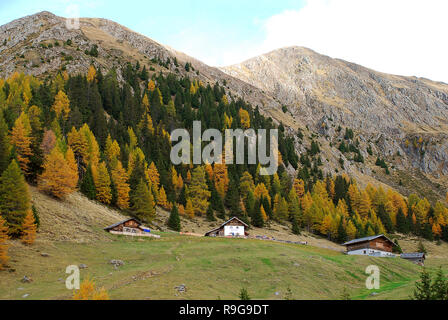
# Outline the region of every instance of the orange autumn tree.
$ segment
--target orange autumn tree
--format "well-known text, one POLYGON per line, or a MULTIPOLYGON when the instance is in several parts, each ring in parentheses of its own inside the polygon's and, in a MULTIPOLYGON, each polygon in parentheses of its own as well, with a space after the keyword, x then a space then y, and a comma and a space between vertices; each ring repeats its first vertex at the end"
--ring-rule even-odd
POLYGON ((167 198, 166 193, 163 186, 162 186, 159 191, 158 195, 157 204, 161 207, 165 209, 170 209, 171 204, 168 202, 167 198))
POLYGON ((94 81, 96 77, 96 70, 94 66, 92 64, 89 68, 87 75, 87 80, 90 82, 94 81))
POLYGON ((111 170, 112 179, 114 183, 115 187, 117 191, 117 198, 116 203, 117 207, 123 210, 129 208, 129 202, 130 198, 129 197, 130 187, 128 181, 128 177, 126 171, 123 167, 120 161, 117 161, 116 167, 111 170))
POLYGON ((8 231, 7 224, 6 226, 6 222, 0 215, 0 270, 2 270, 9 260, 8 252, 8 248, 9 246, 7 241, 9 240, 8 231))
POLYGON ((45 157, 44 165, 43 166, 44 170, 38 179, 38 189, 57 198, 62 199, 69 194, 75 191, 78 181, 78 175, 77 166, 72 149, 69 147, 66 153, 65 157, 61 150, 57 147, 55 147, 50 154, 45 157))
POLYGON ((70 102, 66 94, 61 90, 60 90, 56 96, 55 99, 53 106, 53 110, 56 114, 57 119, 58 119, 61 115, 64 120, 67 120, 70 112, 70 102))
POLYGON ((245 130, 246 129, 250 128, 250 118, 249 113, 245 110, 241 108, 239 111, 239 115, 241 123, 241 124, 245 130))
POLYGON ((16 120, 13 128, 11 132, 10 140, 12 145, 14 146, 17 157, 17 160, 22 171, 27 174, 29 170, 28 164, 29 166, 31 156, 33 155, 31 148, 32 139, 31 136, 31 128, 28 117, 23 111, 20 116, 16 120))
POLYGON ((105 163, 101 162, 97 167, 92 167, 92 173, 94 181, 96 192, 96 197, 99 202, 106 204, 110 204, 112 198, 111 187, 111 182, 108 170, 105 163))
POLYGON ((223 199, 224 199, 228 189, 229 181, 227 167, 227 165, 223 163, 221 164, 215 163, 214 167, 213 176, 215 187, 218 193, 221 197, 223 199))
POLYGON ((78 291, 74 292, 73 296, 73 300, 109 300, 109 296, 107 292, 104 287, 97 289, 96 286, 95 282, 89 278, 83 280, 78 291))
POLYGON ((23 222, 22 229, 23 235, 21 239, 22 243, 26 245, 31 245, 34 243, 36 236, 37 227, 35 223, 35 219, 31 210, 28 210, 27 214, 23 222))

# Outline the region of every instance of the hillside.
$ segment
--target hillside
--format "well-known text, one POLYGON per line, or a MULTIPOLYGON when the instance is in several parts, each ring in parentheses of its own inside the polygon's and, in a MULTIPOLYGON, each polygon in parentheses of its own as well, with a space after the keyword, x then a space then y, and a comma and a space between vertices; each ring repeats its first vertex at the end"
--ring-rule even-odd
MULTIPOLYGON (((103 225, 122 218, 119 214, 103 207, 75 193, 63 203, 43 196, 32 189, 33 201, 38 201, 42 225, 35 245, 31 248, 14 241, 10 250, 14 272, 1 273, 0 299, 69 299, 71 294, 65 287, 65 268, 72 264, 85 264, 88 268, 81 270, 81 277, 93 276, 98 285, 105 287, 113 299, 235 299, 243 285, 254 299, 285 299, 287 288, 291 289, 293 299, 339 299, 343 289, 347 288, 353 299, 407 299, 411 294, 421 268, 401 259, 383 259, 364 257, 346 256, 339 251, 320 248, 314 245, 334 244, 322 239, 315 239, 315 243, 305 246, 278 243, 269 241, 202 238, 178 235, 170 232, 155 232, 161 235, 161 240, 133 239, 110 235, 102 230, 103 225), (381 290, 376 290, 377 296, 365 289, 365 278, 364 269, 371 264, 379 265, 381 272, 381 290), (113 259, 121 260, 126 264, 116 269, 108 262, 113 259), (187 293, 180 293, 173 287, 186 284, 187 293), (64 217, 65 227, 59 223, 53 224, 55 216, 64 217), (19 283, 20 279, 26 275, 34 280, 30 283, 19 283), (52 232, 59 234, 57 238, 49 233, 50 225, 52 232), (72 209, 72 201, 76 201, 77 210, 72 209)), ((430 270, 447 263, 448 244, 438 246, 424 241, 429 253, 427 264, 430 270)), ((182 219, 187 231, 197 231, 209 228, 209 223, 201 220, 195 220, 195 230, 188 230, 193 224, 186 219, 182 219)), ((416 250, 416 241, 403 239, 399 242, 405 250, 416 250)), ((162 226, 166 221, 166 214, 160 210, 157 222, 162 226)), ((288 232, 281 232, 276 235, 283 238, 292 237, 288 232)), ((312 240, 312 236, 306 235, 299 239, 312 240)), ((261 233, 261 230, 250 230, 251 234, 261 233)))
POLYGON ((339 167, 339 158, 344 159, 345 165, 342 169, 365 185, 370 182, 376 185, 384 184, 407 195, 416 192, 421 196, 428 195, 432 203, 444 197, 448 186, 448 138, 446 134, 448 127, 448 85, 424 79, 410 78, 379 73, 352 63, 327 57, 305 48, 296 47, 280 49, 237 65, 219 69, 209 66, 194 58, 163 45, 107 19, 82 18, 79 30, 68 30, 65 26, 65 18, 58 17, 48 12, 41 13, 19 19, 0 27, 0 77, 7 77, 14 71, 22 71, 43 78, 55 75, 61 68, 71 74, 86 73, 92 63, 104 73, 116 68, 119 81, 124 82, 121 67, 127 62, 138 63, 153 74, 159 72, 188 76, 212 85, 217 82, 225 85, 231 95, 242 98, 255 106, 259 106, 262 113, 285 125, 289 134, 295 137, 298 129, 303 131, 305 137, 303 141, 296 140, 296 151, 301 155, 311 142, 310 136, 316 135, 325 152, 325 169, 334 175, 339 167), (341 138, 337 126, 347 127, 354 130, 364 159, 368 157, 368 147, 372 148, 374 156, 385 158, 391 169, 392 177, 376 174, 374 165, 357 165, 350 156, 340 153, 336 147, 341 138), (94 57, 89 53, 96 45, 98 54, 94 57), (183 67, 188 63, 193 67, 188 71, 183 67), (282 106, 288 111, 283 113, 282 106))
MULTIPOLYGON (((110 235, 102 230, 102 225, 123 217, 77 194, 62 202, 42 196, 33 189, 33 200, 38 201, 42 225, 35 245, 30 248, 13 241, 10 253, 14 272, 1 273, 0 299, 22 299, 28 293, 27 299, 69 299, 71 294, 65 287, 65 268, 72 264, 86 264, 88 268, 80 271, 82 277, 93 276, 99 285, 105 286, 113 299, 221 299, 236 299, 241 286, 246 286, 253 297, 259 299, 284 299, 287 287, 291 287, 295 299, 338 299, 343 288, 347 287, 353 296, 363 295, 364 277, 363 268, 373 263, 384 267, 385 288, 379 297, 405 298, 418 275, 419 267, 400 259, 380 259, 344 256, 341 252, 310 246, 287 245, 268 241, 253 240, 212 239, 177 235, 169 232, 156 232, 162 236, 161 240, 131 239, 110 235), (108 262, 113 259, 123 260, 125 264, 116 270, 108 262), (181 295, 173 288, 182 284, 187 285, 187 292, 181 295), (23 284, 18 281, 25 275, 33 279, 33 283, 23 284), (54 222, 56 217, 64 217, 64 224, 54 222), (76 201, 76 211, 72 207, 72 201, 76 201), (396 297, 395 290, 402 292, 396 297)), ((208 228, 207 223, 198 220, 199 228, 208 228)), ((160 212, 158 223, 165 223, 164 214, 160 212)))

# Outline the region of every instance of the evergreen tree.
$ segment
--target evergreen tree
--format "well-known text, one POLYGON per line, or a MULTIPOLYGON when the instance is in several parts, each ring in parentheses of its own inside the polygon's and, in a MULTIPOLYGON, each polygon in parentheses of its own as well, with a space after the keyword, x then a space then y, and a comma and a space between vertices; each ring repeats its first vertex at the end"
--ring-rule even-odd
POLYGON ((27 213, 31 208, 31 197, 24 177, 16 161, 12 160, 10 164, 0 177, 0 211, 7 224, 9 231, 9 235, 13 237, 19 237, 22 232, 22 225, 27 213))
POLYGON ((258 201, 256 201, 254 210, 253 211, 251 222, 252 225, 259 228, 263 228, 264 224, 264 221, 263 216, 261 210, 260 202, 258 201))
POLYGON ((433 298, 432 290, 431 285, 431 277, 429 273, 427 272, 425 268, 422 271, 420 278, 420 281, 416 282, 414 291, 413 295, 413 299, 416 300, 432 300, 433 298))
POLYGON ((431 287, 432 295, 432 299, 435 300, 448 300, 448 283, 445 279, 445 276, 441 267, 440 266, 436 274, 436 277, 433 282, 431 287))
POLYGON ((397 239, 394 240, 395 246, 393 246, 393 253, 402 254, 403 252, 400 245, 399 244, 397 239))
POLYGON ((409 230, 408 222, 401 208, 399 208, 397 213, 396 220, 396 228, 397 232, 401 233, 406 234, 410 231, 409 230))
POLYGON ((96 199, 96 191, 92 173, 92 169, 90 165, 87 168, 87 169, 81 182, 80 189, 81 193, 83 193, 88 199, 92 200, 96 199))
POLYGON ((206 215, 208 221, 216 221, 216 218, 215 218, 213 210, 211 205, 210 204, 207 210, 206 215))
POLYGON ((246 301, 251 300, 251 299, 246 288, 242 288, 240 291, 239 296, 240 300, 246 301))
POLYGON ((343 243, 347 241, 347 234, 343 224, 343 220, 342 218, 338 226, 337 233, 338 233, 337 238, 338 243, 343 243))
POLYGON ((176 231, 180 232, 181 230, 181 222, 176 204, 173 204, 172 207, 168 222, 168 227, 173 230, 176 231))
POLYGON ((292 233, 296 235, 300 235, 301 234, 299 224, 298 226, 297 218, 294 216, 293 215, 292 222, 292 233))

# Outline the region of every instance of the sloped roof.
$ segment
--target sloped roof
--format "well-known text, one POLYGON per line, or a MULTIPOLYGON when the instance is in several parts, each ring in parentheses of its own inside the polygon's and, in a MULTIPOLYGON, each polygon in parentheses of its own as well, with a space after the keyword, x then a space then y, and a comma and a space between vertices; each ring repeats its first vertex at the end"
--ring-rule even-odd
POLYGON ((135 218, 131 218, 124 220, 120 222, 118 222, 103 229, 105 230, 109 230, 114 228, 120 225, 132 220, 136 221, 139 225, 142 225, 142 223, 138 220, 135 218))
POLYGON ((238 220, 241 223, 246 227, 250 227, 247 224, 240 219, 236 217, 234 217, 230 219, 222 224, 218 227, 207 232, 206 231, 206 235, 218 230, 223 227, 229 223, 234 220, 238 220))
POLYGON ((375 240, 375 239, 383 237, 384 238, 390 242, 394 245, 396 244, 388 238, 383 234, 380 235, 372 236, 356 239, 349 241, 343 244, 345 246, 357 243, 360 243, 375 240))
POLYGON ((404 259, 416 259, 425 258, 425 254, 423 253, 402 253, 400 257, 404 259))

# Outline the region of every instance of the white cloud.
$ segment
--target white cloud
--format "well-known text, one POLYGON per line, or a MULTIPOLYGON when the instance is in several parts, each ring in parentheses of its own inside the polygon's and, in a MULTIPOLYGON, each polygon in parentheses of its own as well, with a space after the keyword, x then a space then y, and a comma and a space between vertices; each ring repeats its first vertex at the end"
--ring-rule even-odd
POLYGON ((273 16, 266 20, 264 25, 266 36, 262 44, 251 51, 259 54, 282 47, 295 45, 308 47, 320 53, 354 62, 379 71, 395 74, 426 77, 435 80, 448 82, 448 43, 447 39, 448 23, 446 16, 448 9, 448 1, 444 0, 309 0, 301 10, 290 10, 273 16))

